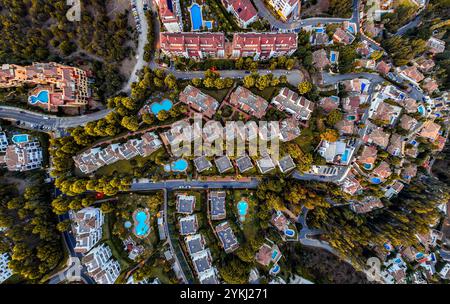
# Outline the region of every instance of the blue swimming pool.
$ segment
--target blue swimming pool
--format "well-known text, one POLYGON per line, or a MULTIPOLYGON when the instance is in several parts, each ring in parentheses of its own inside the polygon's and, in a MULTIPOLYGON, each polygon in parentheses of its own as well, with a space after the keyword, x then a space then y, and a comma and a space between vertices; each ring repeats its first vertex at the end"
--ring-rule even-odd
POLYGON ((13 135, 12 137, 12 141, 15 143, 24 143, 29 141, 29 135, 25 134, 19 134, 17 135, 13 135))
POLYGON ((361 92, 364 92, 366 85, 365 83, 361 83, 361 92))
POLYGON ((151 113, 155 114, 153 115, 159 115, 157 114, 161 111, 168 111, 172 108, 173 104, 169 99, 165 99, 161 102, 156 102, 151 104, 150 109, 151 113))
POLYGON ((192 29, 193 31, 200 30, 203 25, 202 12, 201 6, 199 4, 195 3, 193 3, 189 9, 191 17, 191 21, 192 29))
POLYGON ((213 26, 213 22, 211 21, 206 21, 205 20, 204 25, 208 30, 211 30, 213 26))
POLYGON ((377 177, 373 177, 370 179, 371 183, 375 184, 379 184, 381 183, 381 179, 377 177))
POLYGON ((425 109, 423 105, 421 105, 418 107, 418 111, 421 115, 425 115, 425 109))
POLYGON ((356 115, 348 115, 347 118, 348 121, 352 121, 356 120, 356 115))
POLYGON ((385 243, 384 246, 385 249, 390 251, 392 249, 390 245, 387 243, 385 243))
POLYGON ((141 237, 145 236, 148 232, 150 227, 149 228, 148 221, 148 216, 147 212, 143 211, 138 211, 140 212, 137 212, 134 218, 135 222, 135 232, 136 236, 141 237))
POLYGON ((177 159, 179 160, 174 161, 171 166, 172 170, 173 171, 177 171, 179 172, 184 171, 186 170, 188 166, 188 162, 186 160, 182 159, 177 159))
POLYGON ((349 149, 346 149, 344 152, 343 156, 342 154, 341 162, 346 163, 348 161, 349 153, 350 153, 349 149))
POLYGON ((280 271, 280 267, 279 265, 275 265, 271 268, 270 272, 273 274, 278 274, 280 271))
POLYGON ((355 33, 355 32, 352 26, 348 26, 347 31, 348 31, 353 34, 355 33))
POLYGON ((271 257, 273 261, 278 255, 278 251, 276 250, 275 249, 272 253, 272 257, 271 257))
POLYGON ((239 217, 241 222, 245 221, 245 218, 247 214, 248 210, 248 203, 245 201, 239 201, 237 204, 238 214, 239 212, 239 217))
POLYGON ((128 229, 131 228, 132 224, 130 221, 126 221, 124 224, 124 227, 128 229))
POLYGON ((424 254, 421 252, 420 252, 416 254, 416 259, 420 259, 424 257, 424 254))
POLYGON ((335 63, 336 61, 336 55, 333 51, 330 55, 330 59, 331 63, 335 63))
POLYGON ((295 236, 295 231, 291 229, 286 229, 284 232, 285 235, 291 237, 295 236))
POLYGON ((44 104, 48 103, 49 99, 49 92, 46 90, 41 90, 37 95, 33 95, 29 96, 29 103, 32 104, 40 103, 44 104))
POLYGON ((366 170, 370 170, 372 168, 372 164, 366 163, 364 163, 363 166, 366 170))
POLYGON ((326 30, 323 28, 316 28, 315 32, 316 31, 318 33, 322 33, 326 30))

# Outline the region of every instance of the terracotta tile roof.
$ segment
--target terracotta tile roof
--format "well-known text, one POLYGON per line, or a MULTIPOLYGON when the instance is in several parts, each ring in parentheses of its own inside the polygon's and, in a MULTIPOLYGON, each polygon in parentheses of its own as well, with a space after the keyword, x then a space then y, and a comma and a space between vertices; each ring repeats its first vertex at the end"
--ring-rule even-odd
POLYGON ((400 127, 404 129, 409 131, 417 125, 417 120, 410 116, 406 115, 402 115, 401 119, 400 120, 400 127))
POLYGON ((381 178, 385 179, 389 177, 392 173, 392 172, 388 163, 384 161, 383 161, 371 172, 375 175, 381 178))
POLYGON ((264 33, 234 33, 232 45, 232 57, 234 58, 251 56, 252 58, 256 53, 259 59, 266 59, 282 55, 292 54, 297 48, 297 41, 298 37, 296 33, 282 33, 266 32, 264 33))
POLYGON ((316 51, 312 53, 313 59, 313 65, 319 69, 322 69, 330 65, 330 61, 329 60, 326 51, 323 49, 321 49, 316 51))
POLYGON ((402 69, 401 68, 399 74, 403 75, 413 80, 417 83, 418 83, 424 79, 424 75, 418 71, 417 67, 413 66, 409 66, 411 67, 407 67, 402 69))
POLYGON ((237 107, 243 111, 258 118, 262 118, 265 114, 268 106, 268 102, 261 97, 254 94, 249 90, 241 86, 237 87, 231 94, 229 100, 230 104, 237 107))
POLYGON ((422 84, 422 88, 426 91, 431 94, 432 93, 438 89, 438 84, 434 79, 430 78, 426 78, 423 82, 422 84))
POLYGON ((222 0, 224 4, 225 8, 226 7, 230 6, 237 16, 237 18, 241 20, 245 23, 254 18, 257 16, 257 11, 250 0, 222 0))
POLYGON ((358 163, 363 164, 374 164, 377 158, 377 148, 374 146, 364 146, 361 155, 357 158, 358 163))
POLYGON ((419 134, 419 136, 427 138, 427 139, 436 140, 436 139, 439 134, 440 133, 438 133, 441 128, 441 126, 437 124, 430 120, 427 120, 422 126, 422 128, 419 134))

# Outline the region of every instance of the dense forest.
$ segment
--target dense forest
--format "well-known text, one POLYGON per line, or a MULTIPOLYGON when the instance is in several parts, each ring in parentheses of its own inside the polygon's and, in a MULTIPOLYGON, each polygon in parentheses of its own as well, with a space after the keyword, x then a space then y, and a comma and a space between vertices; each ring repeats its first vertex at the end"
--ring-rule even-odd
POLYGON ((25 279, 28 281, 37 283, 47 274, 58 266, 62 261, 64 252, 62 246, 61 236, 57 228, 57 220, 56 216, 52 211, 50 204, 52 188, 50 184, 44 184, 43 174, 38 174, 21 195, 13 184, 0 184, 0 226, 7 229, 0 233, 0 252, 9 252, 11 255, 11 260, 9 266, 15 274, 19 275, 19 279, 25 279))
POLYGON ((41 0, 0 0, 0 34, 2 38, 0 42, 0 63, 30 64, 34 61, 53 61, 69 63, 82 53, 87 55, 88 61, 94 63, 89 67, 95 73, 98 98, 111 95, 121 87, 122 79, 118 69, 122 60, 130 55, 131 48, 126 44, 130 37, 131 28, 127 26, 128 12, 117 14, 112 20, 108 15, 105 0, 81 0, 81 22, 71 22, 66 19, 66 13, 69 8, 66 4, 66 0, 51 1, 41 0))
POLYGON ((431 224, 435 224, 439 220, 440 216, 437 206, 448 200, 450 196, 449 191, 449 186, 434 178, 422 176, 409 185, 392 201, 385 201, 385 208, 377 210, 367 214, 356 214, 347 207, 327 208, 319 207, 314 209, 307 217, 312 227, 320 228, 327 232, 324 238, 343 256, 353 261, 357 265, 364 265, 367 258, 368 250, 377 246, 382 246, 386 241, 390 241, 394 246, 402 245, 406 246, 416 244, 417 240, 414 234, 427 232, 431 224))

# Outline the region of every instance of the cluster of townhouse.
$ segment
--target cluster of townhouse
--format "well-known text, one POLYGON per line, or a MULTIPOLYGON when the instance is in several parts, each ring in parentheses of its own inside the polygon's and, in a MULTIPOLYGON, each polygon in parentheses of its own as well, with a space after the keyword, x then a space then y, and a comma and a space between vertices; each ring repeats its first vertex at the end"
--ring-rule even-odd
MULTIPOLYGON (((200 140, 211 143, 218 139, 235 140, 243 142, 257 140, 269 141, 277 137, 284 142, 290 141, 301 135, 300 125, 306 126, 315 106, 313 102, 285 87, 269 102, 240 85, 230 93, 228 99, 222 103, 231 107, 248 118, 252 116, 260 119, 264 117, 269 107, 273 107, 287 114, 288 118, 280 121, 275 125, 268 124, 259 126, 253 122, 246 123, 244 128, 239 128, 237 124, 229 124, 224 128, 219 122, 207 123, 202 127, 199 123, 195 123, 190 129, 174 127, 160 134, 163 143, 173 150, 185 148, 178 145, 182 143, 188 143, 200 140)), ((212 118, 221 105, 212 97, 189 85, 179 94, 179 100, 189 106, 190 109, 208 119, 212 118)), ((262 174, 270 172, 277 166, 283 174, 292 171, 296 166, 291 156, 287 155, 275 160, 266 155, 262 155, 260 159, 256 160, 256 165, 262 174)), ((247 154, 243 153, 234 162, 240 173, 245 173, 255 167, 253 161, 247 154)), ((214 162, 220 174, 233 170, 234 166, 228 155, 224 155, 216 158, 214 162)), ((213 168, 213 163, 205 156, 200 156, 194 159, 194 165, 198 173, 213 168)))
POLYGON ((12 276, 12 272, 9 266, 10 257, 9 257, 8 253, 1 253, 0 256, 0 284, 2 283, 12 276))
POLYGON ((198 60, 212 58, 231 58, 252 57, 256 60, 266 60, 274 57, 291 55, 297 50, 297 41, 298 37, 296 33, 280 33, 270 32, 258 33, 254 32, 250 33, 234 33, 232 42, 226 42, 224 33, 179 32, 179 33, 162 32, 160 35, 160 48, 161 52, 169 57, 179 57, 192 58, 198 60))
POLYGON ((111 249, 104 243, 97 245, 102 240, 102 227, 104 223, 104 216, 102 212, 99 208, 88 207, 75 212, 70 210, 69 215, 72 222, 72 234, 76 242, 74 249, 75 252, 83 255, 82 262, 86 268, 88 273, 94 280, 98 284, 114 284, 120 274, 121 270, 120 264, 113 258, 111 249))
POLYGON ((142 135, 140 139, 131 139, 122 144, 120 143, 109 144, 106 148, 97 147, 89 149, 86 151, 73 157, 76 167, 81 170, 85 175, 93 172, 106 165, 112 164, 120 160, 129 160, 137 156, 146 157, 153 153, 161 147, 162 143, 157 135, 152 132, 147 132, 142 135))
MULTIPOLYGON (((338 122, 335 126, 341 137, 335 142, 322 141, 316 151, 325 159, 330 169, 326 173, 338 175, 338 170, 330 170, 339 166, 347 166, 348 170, 337 181, 344 192, 352 196, 363 193, 364 188, 361 184, 363 180, 367 183, 380 185, 387 199, 401 192, 405 183, 409 183, 416 175, 418 166, 416 161, 421 143, 429 143, 434 151, 441 151, 444 147, 447 135, 447 131, 441 123, 435 121, 436 117, 433 113, 436 109, 442 116, 447 110, 443 104, 438 109, 433 107, 429 113, 419 111, 423 105, 392 85, 378 85, 370 95, 367 90, 374 85, 366 79, 355 79, 343 81, 343 86, 348 93, 347 97, 341 99, 336 96, 326 97, 319 102, 319 106, 327 113, 339 108, 343 114, 343 120, 338 122)), ((355 212, 364 213, 384 206, 379 198, 367 195, 362 201, 351 201, 351 207, 355 212)), ((326 175, 323 168, 319 175, 326 175)), ((427 160, 424 165, 428 164, 427 160)))
POLYGON ((219 282, 217 278, 217 270, 212 264, 212 257, 209 249, 205 246, 206 244, 203 235, 197 232, 198 226, 197 216, 193 214, 195 209, 196 197, 191 195, 183 194, 178 194, 176 200, 176 212, 184 216, 178 218, 180 229, 180 235, 184 237, 185 244, 195 270, 198 279, 201 284, 218 284, 219 282))
POLYGON ((31 136, 26 134, 14 135, 9 140, 6 133, 0 129, 0 165, 4 165, 10 171, 18 171, 22 172, 42 168, 43 160, 43 151, 38 140, 31 139, 31 136))
MULTIPOLYGON (((226 219, 226 191, 210 191, 208 194, 209 216, 212 221, 220 221, 226 219)), ((215 232, 221 243, 222 247, 226 253, 231 253, 239 248, 239 243, 231 227, 227 220, 215 226, 215 232)))
POLYGON ((75 67, 67 66, 52 62, 47 63, 34 63, 29 66, 22 66, 11 64, 2 64, 0 71, 0 88, 7 88, 18 87, 26 85, 37 86, 30 91, 28 101, 31 105, 36 105, 48 111, 57 112, 59 107, 79 107, 87 105, 91 97, 91 90, 89 84, 89 72, 75 67))

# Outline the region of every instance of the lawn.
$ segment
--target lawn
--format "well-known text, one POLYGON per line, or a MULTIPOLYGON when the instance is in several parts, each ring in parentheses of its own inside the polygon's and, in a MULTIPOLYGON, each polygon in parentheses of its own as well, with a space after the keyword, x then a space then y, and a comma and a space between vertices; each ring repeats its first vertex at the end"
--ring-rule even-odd
POLYGON ((219 103, 223 101, 230 89, 231 88, 220 89, 222 90, 212 89, 206 89, 202 88, 201 90, 206 94, 209 95, 218 101, 219 103))
POLYGON ((274 87, 268 87, 263 90, 260 90, 255 87, 250 89, 253 93, 262 97, 266 100, 270 102, 270 101, 274 95, 275 95, 279 88, 278 86, 274 87))

